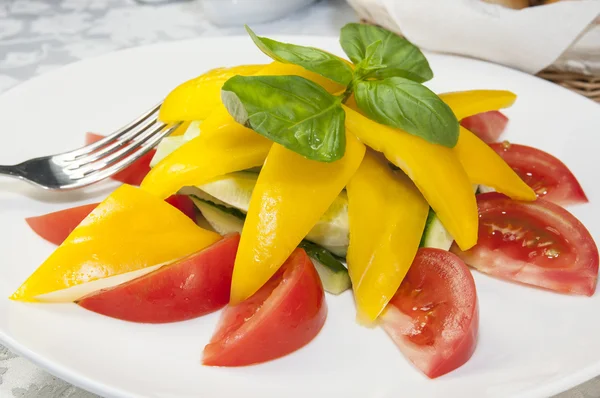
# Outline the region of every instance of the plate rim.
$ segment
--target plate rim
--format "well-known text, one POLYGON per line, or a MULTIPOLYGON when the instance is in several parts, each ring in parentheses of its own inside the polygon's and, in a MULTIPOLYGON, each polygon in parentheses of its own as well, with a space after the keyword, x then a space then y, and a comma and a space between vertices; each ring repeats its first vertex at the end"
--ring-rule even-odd
MULTIPOLYGON (((61 365, 30 349, 8 335, 0 328, 0 342, 12 351, 52 374, 74 385, 101 396, 128 397, 139 397, 123 389, 99 382, 74 368, 61 365)), ((220 41, 225 42, 239 42, 243 40, 249 40, 247 36, 241 35, 231 35, 233 36, 203 37, 149 44, 116 50, 72 62, 19 83, 0 94, 0 99, 12 95, 18 95, 19 90, 27 90, 29 86, 40 80, 50 80, 70 70, 85 67, 106 58, 118 58, 121 54, 160 48, 196 42, 198 43, 220 41)), ((571 374, 537 387, 526 390, 515 395, 524 398, 546 396, 560 393, 577 386, 600 375, 600 357, 595 362, 571 374)), ((566 88, 531 74, 487 61, 470 57, 430 51, 423 51, 427 54, 434 54, 438 56, 466 60, 470 62, 482 64, 523 76, 560 90, 578 101, 584 100, 597 106, 600 112, 600 104, 584 96, 578 94, 566 88)), ((337 36, 331 35, 272 35, 275 40, 298 42, 324 40, 337 40, 337 36)), ((598 290, 594 294, 600 294, 598 290)))

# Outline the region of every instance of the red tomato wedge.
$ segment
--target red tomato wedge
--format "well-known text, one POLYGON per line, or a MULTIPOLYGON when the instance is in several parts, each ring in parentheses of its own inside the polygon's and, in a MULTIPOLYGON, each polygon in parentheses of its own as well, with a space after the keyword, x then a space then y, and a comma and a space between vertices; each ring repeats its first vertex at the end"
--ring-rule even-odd
POLYGON ((573 174, 560 160, 549 154, 538 149, 522 145, 505 142, 501 143, 489 144, 507 163, 536 193, 539 197, 562 206, 589 202, 581 186, 573 174))
MULTIPOLYGON (((155 154, 156 150, 152 149, 125 169, 113 175, 111 178, 117 181, 131 185, 139 186, 146 175, 150 170, 150 163, 155 154)), ((87 132, 86 135, 85 144, 88 145, 106 137, 102 135, 87 132)))
POLYGON ((475 134, 486 143, 496 142, 504 131, 508 122, 508 118, 505 115, 498 111, 489 111, 465 118, 461 120, 461 125, 475 134))
MULTIPOLYGON (((34 217, 26 218, 26 222, 35 233, 44 239, 56 245, 60 245, 91 211, 97 207, 98 203, 84 205, 63 210, 34 217)), ((195 207, 191 199, 184 195, 174 195, 166 199, 166 201, 184 213, 194 221, 196 220, 196 212, 195 207)))
POLYGON ((92 293, 78 300, 78 305, 91 311, 111 317, 132 322, 149 323, 164 323, 182 321, 198 317, 215 311, 223 307, 228 303, 234 262, 239 242, 239 234, 233 234, 194 254, 150 273, 117 286, 92 293))
POLYGON ((325 322, 327 311, 323 288, 319 277, 313 265, 303 249, 297 249, 291 255, 278 272, 254 295, 237 305, 226 307, 221 317, 219 325, 210 342, 204 349, 203 364, 211 366, 243 366, 267 361, 281 357, 299 349, 308 343, 318 334, 325 322))
POLYGON ((460 258, 453 254, 444 250, 429 248, 420 248, 402 284, 386 308, 380 319, 383 328, 393 340, 403 354, 419 369, 430 378, 435 378, 445 374, 463 365, 472 355, 476 346, 479 323, 477 296, 473 278, 469 270, 460 258))
POLYGON ((541 199, 531 202, 516 201, 497 193, 488 193, 477 196, 479 212, 479 226, 478 243, 471 249, 464 252, 454 245, 451 250, 460 257, 469 265, 480 271, 497 277, 564 293, 590 296, 594 293, 597 280, 599 261, 598 250, 591 235, 581 222, 560 206, 541 199))
POLYGON ((191 219, 191 220, 196 221, 196 207, 191 199, 186 195, 181 195, 175 194, 164 200, 168 203, 179 210, 191 219))
POLYGON ((25 220, 31 229, 38 235, 49 242, 59 246, 68 236, 81 222, 88 215, 98 206, 98 203, 92 203, 55 212, 39 216, 27 218, 25 220))

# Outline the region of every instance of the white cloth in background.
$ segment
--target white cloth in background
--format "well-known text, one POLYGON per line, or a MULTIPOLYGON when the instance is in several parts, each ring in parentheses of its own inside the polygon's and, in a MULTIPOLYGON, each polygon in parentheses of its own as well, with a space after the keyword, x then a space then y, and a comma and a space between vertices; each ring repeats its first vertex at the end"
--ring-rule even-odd
MULTIPOLYGON (((396 24, 400 27, 402 34, 414 43, 423 48, 434 51, 465 55, 502 64, 531 73, 536 73, 553 64, 600 14, 600 0, 565 1, 544 6, 532 7, 521 10, 514 10, 494 4, 485 3, 480 0, 382 0, 383 4, 396 24)), ((587 42, 585 50, 588 59, 592 64, 587 66, 589 72, 592 68, 595 75, 600 73, 600 41, 595 46, 595 54, 590 53, 591 49, 587 42)), ((598 25, 594 30, 600 30, 598 25)))

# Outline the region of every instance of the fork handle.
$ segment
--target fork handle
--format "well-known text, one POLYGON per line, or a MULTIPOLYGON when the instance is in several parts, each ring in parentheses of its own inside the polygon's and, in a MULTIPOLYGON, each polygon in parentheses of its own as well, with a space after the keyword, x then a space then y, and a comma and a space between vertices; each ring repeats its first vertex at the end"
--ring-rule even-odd
POLYGON ((0 165, 0 175, 1 175, 18 178, 23 178, 23 175, 17 167, 13 166, 8 166, 0 165))

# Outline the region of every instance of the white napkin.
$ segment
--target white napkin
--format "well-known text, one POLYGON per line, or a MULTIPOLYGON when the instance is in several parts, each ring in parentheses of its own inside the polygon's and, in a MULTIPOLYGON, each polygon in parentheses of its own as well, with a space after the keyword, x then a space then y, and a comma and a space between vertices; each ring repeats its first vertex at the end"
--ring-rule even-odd
MULTIPOLYGON (((600 14, 600 0, 563 1, 548 5, 515 10, 477 0, 382 0, 390 15, 401 29, 404 36, 417 45, 428 50, 466 55, 510 66, 531 73, 536 73, 554 63, 559 57, 600 14)), ((600 54, 600 43, 597 43, 596 55, 600 54)))

